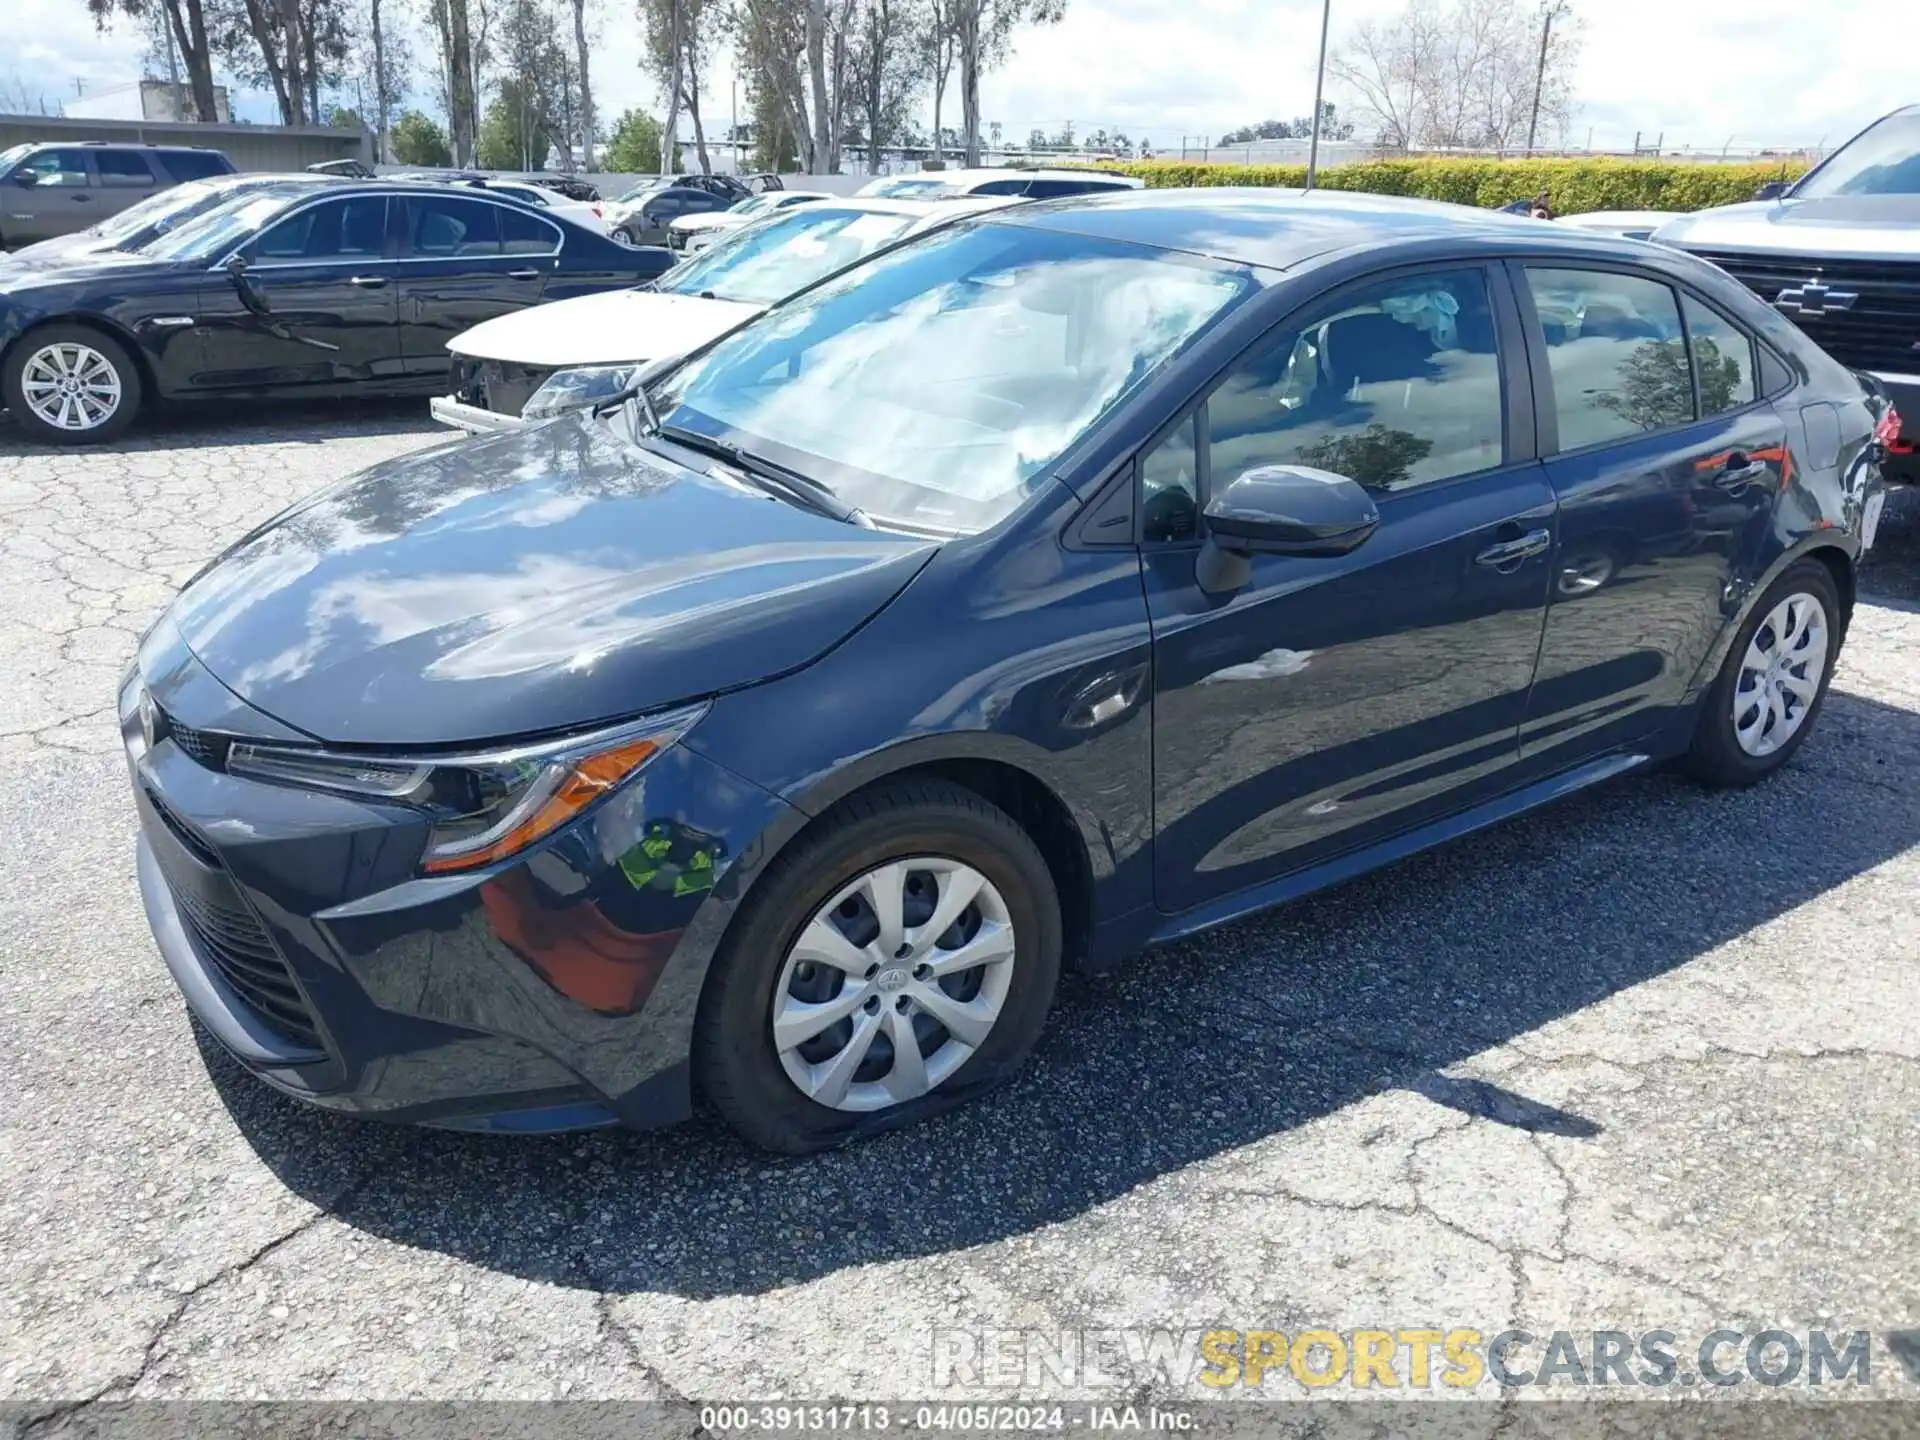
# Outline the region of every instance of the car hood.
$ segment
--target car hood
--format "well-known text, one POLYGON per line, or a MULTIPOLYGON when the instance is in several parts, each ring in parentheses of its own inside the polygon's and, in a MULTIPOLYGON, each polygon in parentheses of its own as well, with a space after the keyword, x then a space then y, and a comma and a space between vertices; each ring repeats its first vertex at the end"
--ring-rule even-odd
POLYGON ((66 262, 85 254, 113 251, 114 241, 82 231, 32 243, 12 252, 0 260, 0 266, 26 265, 30 266, 57 259, 66 262))
POLYGON ((269 716, 326 742, 438 747, 554 731, 645 713, 798 669, 834 647, 898 594, 938 548, 933 542, 841 524, 736 482, 699 473, 628 444, 599 420, 571 417, 476 442, 458 442, 380 465, 303 502, 244 538, 187 586, 168 613, 185 644, 223 685, 269 716))
POLYGON ((725 211, 712 211, 698 214, 676 218, 668 228, 681 231, 697 231, 716 228, 723 228, 739 224, 750 218, 725 211))
POLYGON ((25 251, 0 258, 0 292, 13 293, 56 285, 84 284, 93 280, 123 278, 131 274, 164 274, 176 268, 173 264, 156 261, 138 252, 109 250, 56 251, 51 253, 29 253, 25 251))
POLYGON ((509 313, 466 330, 447 344, 455 355, 545 368, 647 361, 683 354, 760 312, 762 307, 723 300, 668 294, 642 289, 628 289, 559 301, 509 313))
POLYGON ((1660 228, 1653 239, 1688 249, 1757 252, 1773 251, 1838 258, 1920 258, 1920 196, 1848 196, 1820 199, 1752 202, 1684 215, 1660 228))

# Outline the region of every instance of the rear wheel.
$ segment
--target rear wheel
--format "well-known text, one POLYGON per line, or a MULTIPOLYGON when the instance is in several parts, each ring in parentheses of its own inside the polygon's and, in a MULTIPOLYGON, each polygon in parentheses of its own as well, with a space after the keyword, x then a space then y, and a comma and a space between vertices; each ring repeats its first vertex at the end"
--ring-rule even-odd
POLYGON ((1792 565, 1763 595, 1742 627, 1703 706, 1687 767, 1698 779, 1718 787, 1754 784, 1784 764, 1810 733, 1827 690, 1844 628, 1832 573, 1819 561, 1803 560, 1792 565))
POLYGON ((0 393, 17 422, 34 438, 57 444, 95 443, 113 438, 130 426, 140 406, 142 391, 140 373, 124 348, 109 336, 82 326, 50 326, 27 335, 15 345, 0 376, 0 393))
POLYGON ((638 245, 637 237, 631 231, 624 227, 615 227, 610 233, 610 237, 618 244, 635 249, 638 245))
POLYGON ((736 1130, 763 1147, 797 1154, 832 1146, 872 1129, 934 1113, 1009 1075, 1027 1057, 1044 1023, 1057 980, 1061 943, 1058 903, 1050 873, 1032 841, 1011 818, 972 793, 944 783, 895 784, 857 797, 827 817, 762 877, 716 960, 696 1025, 694 1062, 704 1090, 736 1130))

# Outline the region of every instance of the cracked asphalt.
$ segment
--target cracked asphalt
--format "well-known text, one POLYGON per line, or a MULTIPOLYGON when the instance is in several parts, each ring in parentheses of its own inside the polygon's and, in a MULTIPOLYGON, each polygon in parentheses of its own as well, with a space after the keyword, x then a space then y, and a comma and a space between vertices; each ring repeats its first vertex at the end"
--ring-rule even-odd
MULTIPOLYGON (((1672 778, 1632 778, 1272 914, 1143 957, 1109 976, 1068 980, 1037 1059, 1014 1086, 938 1123, 805 1162, 753 1155, 708 1117, 671 1132, 518 1141, 399 1131, 312 1113, 248 1080, 192 1027, 148 935, 132 876, 133 819, 110 706, 118 677, 150 615, 223 542, 324 481, 440 438, 413 406, 175 420, 101 451, 36 450, 0 421, 0 1383, 15 1428, 60 1431, 102 1399, 655 1398, 690 1432, 700 1403, 750 1397, 972 1400, 1019 1394, 1215 1400, 1189 1377, 1042 1372, 1012 1385, 946 1363, 992 1332, 1413 1327, 1641 1332, 1786 1329, 1872 1332, 1871 1395, 1920 1396, 1897 1353, 1920 1350, 1920 916, 1920 495, 1893 504, 1819 731, 1787 772, 1752 792, 1708 795, 1672 778)), ((1465 1434, 1527 1429, 1524 1405, 1473 1408, 1465 1434)), ((1262 1394, 1304 1396, 1281 1367, 1262 1394)))

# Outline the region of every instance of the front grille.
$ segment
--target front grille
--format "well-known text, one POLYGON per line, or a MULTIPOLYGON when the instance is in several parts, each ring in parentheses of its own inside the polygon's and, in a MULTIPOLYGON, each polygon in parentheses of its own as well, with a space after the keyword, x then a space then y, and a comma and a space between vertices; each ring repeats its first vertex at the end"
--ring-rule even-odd
POLYGON ((210 769, 224 769, 231 741, 229 737, 178 725, 168 720, 167 731, 176 745, 198 763, 210 769))
POLYGON ((691 238, 689 232, 677 229, 669 229, 667 236, 667 244, 670 249, 680 252, 686 252, 691 238))
POLYGON ((1815 279, 1831 289, 1856 293, 1858 298, 1849 309, 1815 316, 1782 312, 1836 360, 1853 369, 1920 374, 1920 262, 1887 260, 1834 260, 1821 257, 1698 250, 1691 252, 1722 268, 1771 306, 1782 290, 1798 288, 1815 279))
POLYGON ((275 944, 205 843, 149 791, 147 800, 170 831, 214 874, 200 883, 174 872, 163 846, 155 849, 177 910, 202 956, 213 965, 230 987, 272 1028, 291 1041, 321 1048, 312 1014, 275 944))
POLYGON ((461 401, 503 415, 518 416, 527 401, 554 371, 550 368, 514 364, 493 360, 462 359, 456 365, 454 396, 461 401))

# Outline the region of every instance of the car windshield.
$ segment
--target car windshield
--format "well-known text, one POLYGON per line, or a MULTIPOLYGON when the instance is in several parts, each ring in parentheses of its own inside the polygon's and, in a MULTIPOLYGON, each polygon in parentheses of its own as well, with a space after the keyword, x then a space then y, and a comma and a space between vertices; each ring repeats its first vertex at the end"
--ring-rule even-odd
POLYGON ((960 193, 957 187, 939 178, 903 177, 870 183, 860 191, 864 196, 880 198, 911 198, 930 199, 960 193))
POLYGON ((1920 111, 1908 111, 1884 117, 1841 149, 1792 190, 1795 199, 1871 195, 1920 195, 1920 111))
POLYGON ((739 215, 750 216, 765 213, 775 204, 777 197, 771 194, 764 193, 754 195, 738 200, 728 207, 729 212, 739 215))
POLYGON ((667 184, 669 177, 654 177, 640 182, 618 197, 618 201, 622 203, 632 201, 648 194, 667 184))
POLYGON ((293 197, 280 193, 243 195, 192 219, 144 246, 144 253, 156 259, 168 261, 219 257, 242 242, 292 203, 293 197))
POLYGON ((187 182, 154 195, 103 221, 95 229, 96 235, 117 243, 135 236, 148 228, 210 207, 221 192, 205 182, 187 182))
POLYGON ((669 272, 655 287, 661 291, 762 305, 771 304, 868 255, 904 235, 918 217, 910 215, 816 206, 780 213, 750 225, 669 272))
POLYGON ((1260 285, 1253 270, 1129 244, 1026 227, 983 224, 942 230, 870 261, 751 323, 667 376, 649 393, 665 430, 693 432, 815 479, 883 525, 940 534, 971 533, 995 523, 1045 482, 1045 472, 1069 446, 1160 366, 1260 285))

